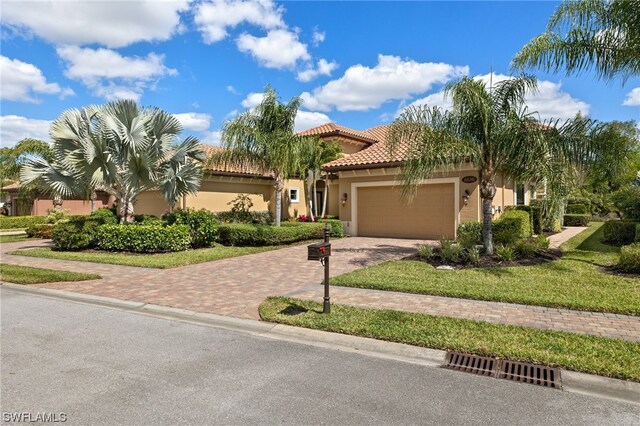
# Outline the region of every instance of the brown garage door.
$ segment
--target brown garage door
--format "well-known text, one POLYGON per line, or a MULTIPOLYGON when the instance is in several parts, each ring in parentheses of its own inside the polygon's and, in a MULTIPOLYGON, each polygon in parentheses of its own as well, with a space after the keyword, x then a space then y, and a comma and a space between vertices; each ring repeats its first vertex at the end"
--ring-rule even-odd
POLYGON ((442 237, 454 238, 455 230, 454 184, 428 184, 419 187, 415 198, 409 203, 402 202, 400 188, 390 186, 372 187, 361 187, 357 189, 357 232, 359 236, 402 238, 438 239, 442 237))

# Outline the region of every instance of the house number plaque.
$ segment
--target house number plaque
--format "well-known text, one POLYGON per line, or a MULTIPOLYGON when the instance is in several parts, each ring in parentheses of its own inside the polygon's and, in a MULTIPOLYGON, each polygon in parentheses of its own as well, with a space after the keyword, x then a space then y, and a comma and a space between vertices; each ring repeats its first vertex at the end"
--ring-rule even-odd
POLYGON ((463 183, 473 183, 477 181, 478 179, 477 177, 473 176, 466 176, 461 179, 463 183))

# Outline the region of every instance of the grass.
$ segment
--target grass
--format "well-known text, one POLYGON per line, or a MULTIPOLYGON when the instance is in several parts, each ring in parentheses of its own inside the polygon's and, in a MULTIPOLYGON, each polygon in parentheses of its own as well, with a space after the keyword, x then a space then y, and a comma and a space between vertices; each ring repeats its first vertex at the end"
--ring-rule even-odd
POLYGON ((620 248, 602 244, 602 223, 592 223, 589 228, 562 245, 565 252, 562 258, 548 263, 533 266, 466 269, 454 271, 437 270, 427 263, 418 261, 392 261, 359 270, 333 278, 332 285, 444 296, 461 298, 593 311, 635 315, 640 315, 640 279, 610 274, 600 271, 601 266, 617 263, 620 248))
POLYGON ((10 243, 17 242, 26 241, 30 238, 25 234, 21 234, 19 235, 0 235, 0 244, 5 243, 10 243))
POLYGON ((215 247, 179 252, 151 254, 135 254, 115 252, 89 251, 68 252, 51 250, 51 248, 39 248, 15 251, 8 253, 15 255, 77 261, 113 264, 140 267, 165 269, 234 257, 277 249, 284 246, 252 247, 231 247, 216 245, 215 247))
POLYGON ((100 279, 101 275, 71 272, 15 265, 5 264, 0 264, 0 281, 21 284, 34 284, 55 282, 68 281, 79 281, 96 279, 100 279))
POLYGON ((483 322, 388 310, 358 308, 341 305, 332 305, 332 313, 328 315, 322 314, 322 307, 320 303, 283 297, 270 297, 260 305, 260 314, 263 320, 303 327, 366 337, 444 350, 452 350, 552 366, 577 371, 636 381, 640 381, 640 343, 564 332, 548 331, 518 326, 500 325, 483 322))

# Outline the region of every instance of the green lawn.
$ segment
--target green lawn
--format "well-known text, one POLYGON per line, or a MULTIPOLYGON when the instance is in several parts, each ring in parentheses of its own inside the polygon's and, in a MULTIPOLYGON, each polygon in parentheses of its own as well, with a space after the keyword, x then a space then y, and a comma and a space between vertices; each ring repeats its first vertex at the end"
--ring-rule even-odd
POLYGON ((625 314, 640 315, 640 278, 624 277, 601 272, 599 267, 616 263, 619 257, 619 248, 602 244, 602 223, 592 223, 589 228, 563 245, 565 253, 561 259, 541 265, 521 267, 501 267, 478 269, 468 269, 453 271, 437 270, 427 263, 418 261, 392 261, 332 278, 332 285, 435 295, 482 300, 625 314))
POLYGON ((15 265, 4 264, 0 264, 0 281, 21 284, 34 284, 55 282, 68 281, 79 281, 96 279, 100 279, 101 275, 71 272, 46 269, 15 265))
POLYGON ((9 253, 16 255, 78 261, 113 264, 164 269, 182 266, 261 252, 282 248, 282 246, 254 247, 231 247, 216 245, 215 247, 179 252, 152 254, 134 254, 113 252, 85 251, 74 252, 56 251, 49 248, 40 248, 16 251, 9 253))
POLYGON ((500 325, 483 322, 396 311, 358 308, 332 304, 332 314, 323 315, 321 303, 282 297, 267 298, 260 307, 260 314, 263 320, 267 321, 409 344, 445 350, 454 350, 552 366, 578 371, 629 380, 640 381, 640 343, 564 332, 548 331, 518 326, 500 325))
POLYGON ((21 234, 19 235, 0 235, 0 244, 5 243, 10 243, 15 242, 26 241, 30 238, 25 234, 21 234))

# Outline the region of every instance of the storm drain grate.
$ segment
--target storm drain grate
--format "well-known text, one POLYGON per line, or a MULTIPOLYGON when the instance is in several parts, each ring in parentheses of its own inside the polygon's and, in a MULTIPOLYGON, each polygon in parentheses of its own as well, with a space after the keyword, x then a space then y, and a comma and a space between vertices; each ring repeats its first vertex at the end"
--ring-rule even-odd
POLYGON ((488 376, 495 376, 497 360, 493 358, 455 352, 447 352, 445 360, 444 368, 467 372, 479 375, 488 376))
POLYGON ((478 375, 486 376, 531 384, 558 389, 562 389, 560 371, 554 368, 532 364, 480 356, 452 351, 446 353, 445 362, 442 367, 448 369, 472 373, 478 375))
POLYGON ((552 388, 561 389, 561 376, 559 370, 549 367, 514 361, 502 360, 498 373, 497 378, 510 380, 519 382, 523 382, 552 388))

